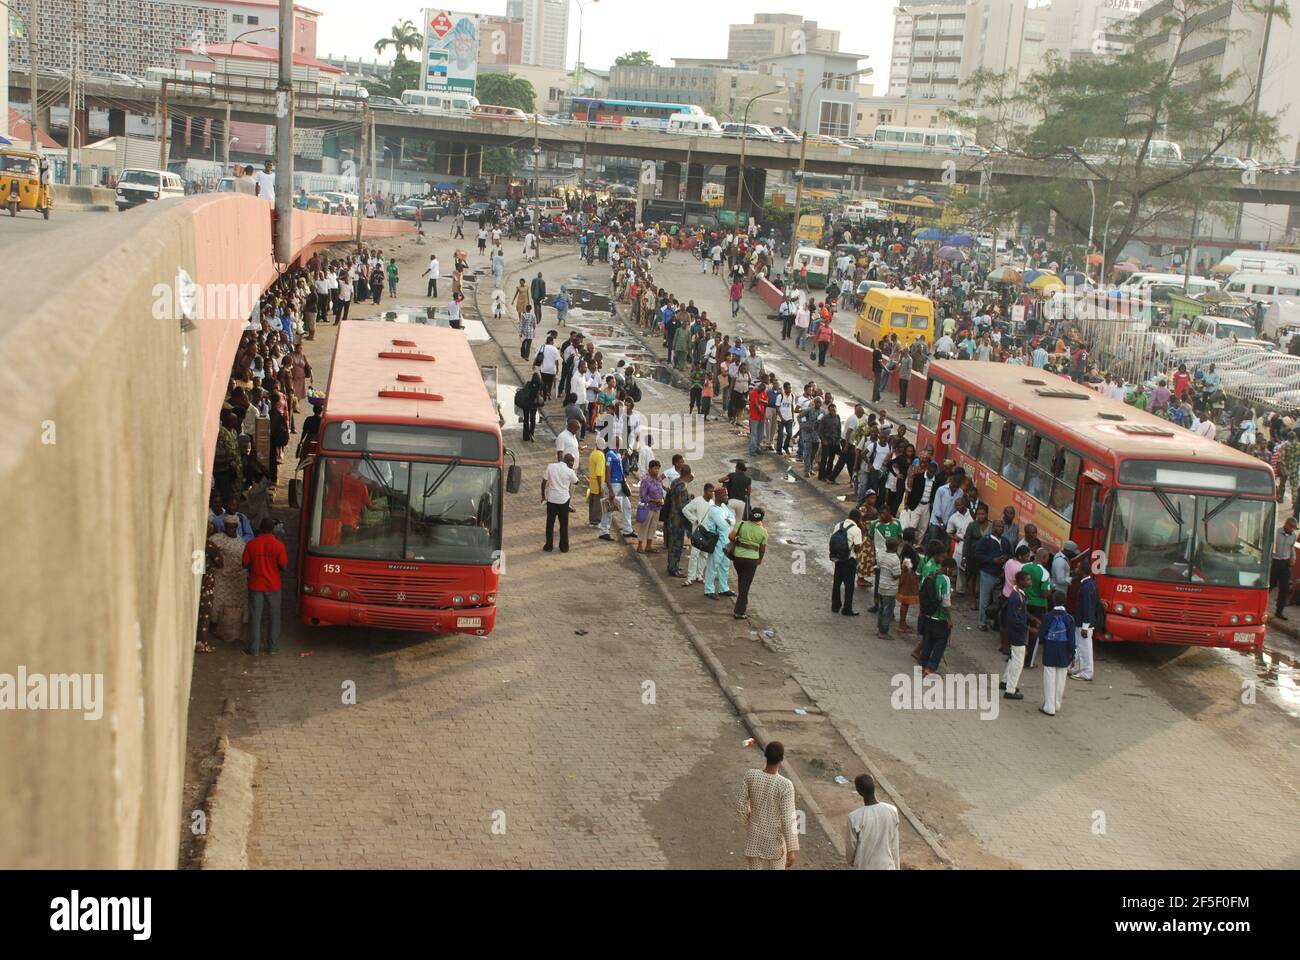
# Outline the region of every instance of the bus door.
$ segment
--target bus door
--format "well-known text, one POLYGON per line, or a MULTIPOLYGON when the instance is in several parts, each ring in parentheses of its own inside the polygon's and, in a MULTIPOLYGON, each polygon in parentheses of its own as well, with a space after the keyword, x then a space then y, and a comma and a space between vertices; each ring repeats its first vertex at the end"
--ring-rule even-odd
POLYGON ((1086 464, 1079 476, 1073 513, 1071 537, 1075 542, 1081 553, 1091 557, 1104 546, 1106 534, 1107 506, 1106 502, 1108 471, 1086 464))

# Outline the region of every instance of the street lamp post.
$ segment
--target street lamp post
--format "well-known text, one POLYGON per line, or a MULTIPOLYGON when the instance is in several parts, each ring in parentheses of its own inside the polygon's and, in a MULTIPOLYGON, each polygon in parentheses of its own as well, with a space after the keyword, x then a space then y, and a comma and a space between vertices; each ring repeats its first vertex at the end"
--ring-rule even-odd
MULTIPOLYGON (((600 0, 574 0, 579 10, 579 28, 577 58, 575 62, 575 84, 578 94, 582 95, 582 46, 585 6, 589 3, 595 4, 600 0)), ((578 178, 578 186, 580 192, 583 178, 587 176, 589 130, 591 124, 592 104, 588 103, 585 116, 582 167, 582 171, 578 178)))
POLYGON ((870 66, 841 75, 825 75, 812 90, 801 106, 800 117, 800 154, 799 165, 796 175, 796 194, 791 229, 791 233, 787 263, 787 272, 792 272, 797 246, 797 237, 796 233, 801 210, 805 172, 807 137, 807 115, 812 99, 823 84, 829 81, 843 80, 857 76, 870 76, 875 72, 870 66))
POLYGON ((1127 209, 1125 203, 1121 200, 1116 200, 1108 210, 1103 231, 1101 255, 1101 262, 1099 268, 1099 284, 1104 283, 1108 241, 1109 227, 1112 214, 1118 210, 1123 210, 1127 209))
MULTIPOLYGON (((739 168, 736 196, 735 219, 733 228, 734 232, 739 233, 740 227, 740 211, 744 205, 745 189, 745 165, 748 119, 748 114, 751 106, 756 100, 782 92, 785 88, 783 84, 771 90, 753 97, 746 103, 742 118, 742 135, 740 145, 739 168)), ((688 163, 687 176, 689 181, 690 173, 688 163)))

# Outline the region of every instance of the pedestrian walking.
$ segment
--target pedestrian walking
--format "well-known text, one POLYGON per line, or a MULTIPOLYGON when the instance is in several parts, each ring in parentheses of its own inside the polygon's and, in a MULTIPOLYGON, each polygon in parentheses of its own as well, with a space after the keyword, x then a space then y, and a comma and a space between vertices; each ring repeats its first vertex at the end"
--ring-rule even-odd
POLYGON ((894 805, 878 801, 875 795, 876 784, 874 778, 865 773, 857 776, 853 782, 864 803, 849 813, 847 818, 845 852, 846 862, 850 867, 860 870, 897 870, 901 868, 899 845, 899 813, 894 805))
POLYGON ((1043 675, 1044 703, 1039 711, 1049 716, 1055 716, 1059 710, 1065 689, 1069 668, 1076 654, 1076 623, 1064 606, 1064 595, 1057 591, 1052 591, 1050 601, 1052 606, 1039 625, 1039 639, 1043 649, 1043 675))
POLYGON ((952 589, 952 581, 957 566, 951 557, 944 557, 938 572, 929 572, 922 579, 920 591, 919 627, 923 640, 921 659, 923 674, 927 676, 938 673, 951 631, 950 613, 952 589))
POLYGON ((780 774, 779 769, 784 759, 784 746, 778 741, 770 741, 764 751, 766 764, 763 769, 750 769, 745 775, 737 806, 741 823, 746 832, 744 854, 749 870, 781 870, 794 866, 799 846, 793 782, 780 774))
POLYGON ((755 574, 765 555, 768 533, 763 524, 764 512, 761 508, 755 507, 749 511, 749 516, 737 524, 731 534, 732 561, 737 573, 738 589, 733 615, 735 619, 747 619, 746 613, 749 593, 755 574))
POLYGON ((559 528, 559 548, 561 553, 567 553, 569 549, 568 529, 572 486, 579 480, 572 468, 576 458, 570 453, 565 453, 562 459, 549 464, 546 469, 541 484, 541 500, 546 506, 546 538, 543 550, 550 553, 554 548, 554 529, 558 519, 559 528))
POLYGON ((520 313, 519 323, 520 351, 521 359, 528 361, 532 355, 532 345, 536 330, 536 318, 530 305, 520 313))
POLYGON ((863 540, 863 534, 860 526, 861 512, 855 507, 847 517, 833 528, 829 540, 829 556, 834 568, 831 601, 831 613, 847 616, 858 616, 853 607, 853 598, 858 566, 857 559, 863 540))
POLYGON ((431 253, 428 268, 420 275, 428 278, 426 297, 438 297, 438 281, 440 277, 440 265, 436 253, 431 253))
POLYGON ((902 572, 902 561, 898 555, 899 541, 891 537, 885 544, 885 551, 877 555, 877 567, 879 571, 874 605, 877 609, 877 631, 879 639, 889 639, 902 572))
POLYGON ((246 653, 256 655, 260 652, 263 607, 267 607, 270 627, 267 639, 267 653, 278 653, 281 622, 281 572, 288 567, 287 550, 274 533, 275 522, 270 516, 262 518, 257 534, 244 548, 241 560, 242 566, 249 570, 248 585, 250 600, 250 638, 246 653))

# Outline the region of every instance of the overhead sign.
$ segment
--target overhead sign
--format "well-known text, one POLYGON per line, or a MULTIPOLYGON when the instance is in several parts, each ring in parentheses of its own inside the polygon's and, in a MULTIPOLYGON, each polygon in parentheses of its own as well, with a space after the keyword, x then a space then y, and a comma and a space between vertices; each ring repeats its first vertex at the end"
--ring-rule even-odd
POLYGON ((480 28, 478 15, 426 8, 424 24, 423 76, 422 87, 425 92, 453 92, 473 95, 476 87, 480 28))

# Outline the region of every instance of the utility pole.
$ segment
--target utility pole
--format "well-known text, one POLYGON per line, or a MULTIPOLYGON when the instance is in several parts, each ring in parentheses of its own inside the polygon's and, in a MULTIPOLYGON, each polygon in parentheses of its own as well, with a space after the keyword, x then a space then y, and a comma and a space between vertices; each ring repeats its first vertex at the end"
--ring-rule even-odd
POLYGON ((367 103, 362 101, 363 114, 361 136, 360 164, 358 178, 358 190, 357 213, 356 238, 358 249, 362 247, 364 212, 366 202, 366 178, 369 164, 370 132, 371 119, 367 103))
POLYGON ((294 9, 293 0, 279 0, 278 19, 278 80, 276 90, 276 163, 275 218, 279 228, 274 233, 274 256, 278 263, 288 264, 292 258, 293 141, 294 111, 293 67, 294 9))
POLYGON ((225 107, 225 118, 222 130, 222 134, 224 142, 223 159, 223 176, 229 176, 230 171, 229 164, 229 157, 231 141, 230 135, 231 119, 231 106, 228 98, 225 107))
POLYGON ((799 165, 796 177, 796 192, 789 244, 789 254, 787 264, 787 274, 792 273, 797 247, 797 233, 800 215, 803 192, 806 155, 807 136, 806 128, 801 130, 801 144, 799 165))
MULTIPOLYGON (((1276 4, 1271 2, 1265 17, 1264 31, 1256 76, 1254 94, 1252 106, 1250 134, 1248 135, 1246 157, 1248 162, 1254 160, 1252 156, 1255 142, 1254 130, 1258 115, 1262 93, 1262 87, 1276 4)), ((1244 203, 1238 203, 1234 230, 1234 240, 1240 240, 1244 214, 1244 203)))
POLYGON ((168 86, 170 82, 170 78, 162 78, 158 110, 159 150, 159 170, 165 170, 167 164, 168 142, 168 126, 169 120, 168 116, 167 101, 168 86))
POLYGON ((29 27, 30 89, 31 121, 31 132, 30 145, 33 152, 38 152, 38 44, 39 22, 39 0, 31 0, 31 21, 29 27))
MULTIPOLYGON (((73 21, 73 29, 69 35, 71 68, 69 90, 69 110, 66 173, 66 182, 70 187, 74 182, 74 153, 76 133, 77 65, 76 35, 77 29, 78 5, 74 4, 73 21)), ((35 120, 36 105, 33 101, 33 125, 35 120)))
POLYGON ((536 239, 536 243, 540 244, 540 225, 538 203, 538 168, 540 156, 538 116, 534 108, 534 139, 532 152, 533 166, 533 229, 536 239))

